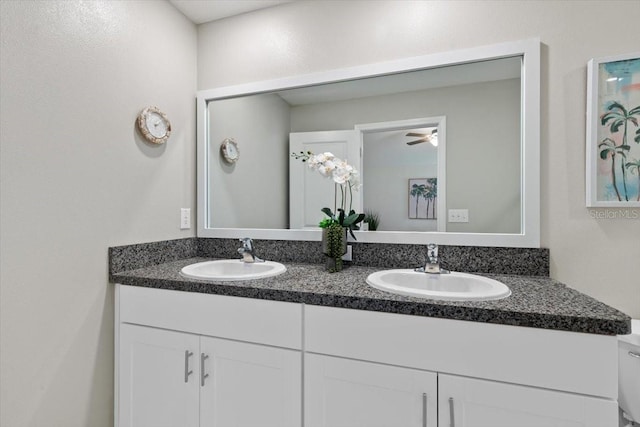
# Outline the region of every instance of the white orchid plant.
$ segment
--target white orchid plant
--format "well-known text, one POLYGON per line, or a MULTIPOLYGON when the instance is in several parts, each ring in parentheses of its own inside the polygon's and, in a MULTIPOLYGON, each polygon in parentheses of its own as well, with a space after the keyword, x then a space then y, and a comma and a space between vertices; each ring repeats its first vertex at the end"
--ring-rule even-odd
POLYGON ((359 229, 358 223, 362 222, 365 217, 364 213, 357 213, 352 209, 353 195, 353 191, 357 191, 360 187, 359 172, 345 161, 336 157, 332 153, 328 152, 315 155, 312 151, 302 152, 290 154, 293 158, 301 160, 307 164, 309 168, 320 173, 321 175, 334 181, 335 188, 334 199, 334 207, 333 211, 327 207, 320 210, 329 217, 322 220, 319 225, 322 228, 327 228, 333 225, 338 225, 345 228, 348 228, 351 235, 355 239, 353 231, 359 229), (340 202, 338 205, 338 189, 340 194, 340 202))

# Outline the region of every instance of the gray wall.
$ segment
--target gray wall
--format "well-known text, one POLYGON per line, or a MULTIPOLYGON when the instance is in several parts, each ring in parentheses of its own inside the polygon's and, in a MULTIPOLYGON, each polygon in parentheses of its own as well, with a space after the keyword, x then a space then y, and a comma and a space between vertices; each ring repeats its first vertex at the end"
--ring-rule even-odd
POLYGON ((71 2, 67 1, 0 1, 1 238, 0 295, 0 422, 1 426, 104 427, 113 425, 113 288, 107 277, 107 246, 194 236, 194 230, 179 230, 179 209, 184 206, 195 212, 195 153, 196 27, 165 1, 135 1, 71 2), (137 135, 133 124, 138 113, 148 105, 158 105, 170 119, 174 130, 166 145, 150 146, 137 135))
POLYGON ((552 277, 640 319, 640 264, 637 259, 640 248, 640 221, 619 216, 615 219, 597 219, 594 212, 585 208, 584 183, 585 108, 586 98, 586 65, 589 59, 637 51, 637 23, 640 18, 640 2, 618 1, 579 1, 563 2, 468 0, 464 1, 373 1, 297 2, 198 26, 198 88, 204 89, 288 76, 509 41, 540 37, 542 43, 541 136, 541 245, 550 248, 552 277))
MULTIPOLYGON (((363 160, 364 165, 363 184, 362 190, 365 209, 373 211, 380 216, 379 231, 437 231, 437 221, 447 220, 442 218, 437 220, 428 219, 409 219, 409 178, 437 178, 437 164, 438 158, 437 148, 427 142, 411 146, 404 143, 410 139, 404 136, 406 132, 386 131, 365 134, 363 143, 364 147, 363 160)), ((426 201, 421 197, 419 202, 421 206, 426 206, 426 201)))
POLYGON ((210 134, 210 196, 212 201, 210 213, 211 226, 229 228, 287 228, 289 209, 288 203, 289 133, 289 105, 276 95, 260 95, 210 102, 209 107, 211 129, 210 134), (230 137, 234 138, 239 146, 240 160, 233 165, 225 163, 220 154, 219 147, 223 140, 230 137))
MULTIPOLYGON (((291 107, 291 125, 293 131, 340 130, 352 129, 357 124, 440 116, 446 116, 447 172, 447 208, 469 210, 469 223, 447 223, 447 230, 455 232, 500 233, 520 233, 520 78, 497 81, 453 86, 406 93, 291 107)), ((418 225, 416 221, 400 221, 398 217, 394 222, 398 228, 383 227, 384 230, 431 230, 430 225, 426 223, 418 225)), ((364 168, 364 190, 366 194, 373 173, 364 168)), ((377 190, 378 185, 388 181, 375 177, 374 185, 377 190)), ((365 199, 365 209, 369 207, 370 197, 365 199)), ((393 218, 399 215, 398 209, 394 209, 393 218)), ((412 177, 427 177, 424 173, 412 177)), ((365 143, 365 159, 367 150, 365 143)))
MULTIPOLYGON (((293 132, 352 130, 357 124, 440 116, 447 116, 447 203, 450 208, 469 210, 470 223, 449 223, 446 230, 453 231, 520 233, 520 78, 402 93, 290 107, 278 95, 264 94, 217 101, 209 103, 210 121, 210 170, 211 224, 215 227, 242 228, 287 228, 288 202, 288 152, 289 128, 293 132), (222 161, 218 146, 228 137, 235 138, 240 147, 242 160, 232 166, 222 161)), ((407 178, 436 177, 437 158, 433 158, 428 168, 426 164, 407 170, 406 160, 391 166, 384 158, 396 157, 403 149, 405 160, 415 156, 424 146, 407 147, 402 138, 390 143, 373 145, 368 142, 375 135, 369 135, 364 145, 365 165, 363 169, 365 208, 377 211, 385 217, 381 230, 412 231, 436 231, 435 221, 410 220, 407 216, 407 178)))

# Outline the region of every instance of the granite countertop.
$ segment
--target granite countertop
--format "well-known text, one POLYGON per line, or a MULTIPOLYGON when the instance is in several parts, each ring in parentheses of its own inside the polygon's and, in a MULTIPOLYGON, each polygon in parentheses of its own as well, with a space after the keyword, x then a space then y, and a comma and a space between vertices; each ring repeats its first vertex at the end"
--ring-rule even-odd
POLYGON ((366 284, 366 277, 381 268, 360 266, 349 266, 339 273, 327 273, 321 264, 285 263, 288 271, 276 277, 248 281, 228 282, 208 282, 185 278, 179 275, 180 268, 193 263, 209 260, 212 258, 193 257, 140 268, 113 273, 110 278, 113 282, 128 285, 291 302, 403 314, 558 330, 607 335, 630 334, 630 317, 553 279, 542 276, 526 276, 482 274, 507 284, 512 292, 511 296, 498 301, 439 301, 396 295, 375 289, 366 284))

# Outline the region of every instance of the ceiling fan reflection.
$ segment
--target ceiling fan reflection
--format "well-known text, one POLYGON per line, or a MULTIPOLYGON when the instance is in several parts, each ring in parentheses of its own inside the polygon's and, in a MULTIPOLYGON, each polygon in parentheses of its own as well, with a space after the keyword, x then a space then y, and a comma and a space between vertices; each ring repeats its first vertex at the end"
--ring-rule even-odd
POLYGON ((425 142, 430 142, 436 148, 438 144, 438 132, 435 128, 430 134, 424 133, 410 132, 405 135, 407 136, 414 137, 418 137, 419 139, 405 143, 409 146, 419 144, 425 142))

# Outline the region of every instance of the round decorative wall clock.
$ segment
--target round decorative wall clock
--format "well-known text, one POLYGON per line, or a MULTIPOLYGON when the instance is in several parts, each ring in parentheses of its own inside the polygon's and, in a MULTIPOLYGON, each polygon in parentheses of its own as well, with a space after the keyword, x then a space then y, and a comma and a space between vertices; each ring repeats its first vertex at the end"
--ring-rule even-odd
POLYGON ((239 151, 238 146, 236 142, 233 138, 226 138, 222 143, 220 148, 223 158, 227 163, 232 164, 236 162, 239 158, 239 151))
POLYGON ((137 126, 143 137, 148 141, 154 144, 162 144, 167 141, 171 133, 171 124, 166 114, 161 111, 156 107, 152 106, 146 108, 138 115, 137 122, 137 126))

